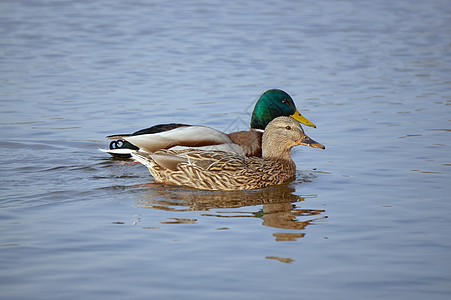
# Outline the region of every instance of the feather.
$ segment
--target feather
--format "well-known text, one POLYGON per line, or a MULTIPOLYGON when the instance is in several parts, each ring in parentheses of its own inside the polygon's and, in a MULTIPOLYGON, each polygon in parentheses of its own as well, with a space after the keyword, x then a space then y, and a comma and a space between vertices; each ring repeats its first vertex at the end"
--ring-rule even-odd
MULTIPOLYGON (((147 152, 152 153, 160 149, 169 149, 176 146, 181 147, 189 147, 193 148, 208 147, 213 147, 217 146, 222 147, 230 147, 230 151, 239 151, 239 147, 231 147, 234 145, 231 139, 225 134, 212 128, 204 126, 184 126, 172 130, 151 134, 146 134, 124 137, 125 140, 147 152)), ((242 150, 239 152, 243 153, 242 150)))

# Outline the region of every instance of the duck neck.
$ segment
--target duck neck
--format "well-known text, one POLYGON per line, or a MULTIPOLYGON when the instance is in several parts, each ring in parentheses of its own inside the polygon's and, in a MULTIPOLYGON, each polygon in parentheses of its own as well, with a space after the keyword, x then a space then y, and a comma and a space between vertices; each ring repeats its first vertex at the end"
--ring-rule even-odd
POLYGON ((271 122, 275 118, 282 115, 287 115, 287 113, 280 107, 271 102, 266 96, 262 96, 257 102, 254 108, 251 118, 251 125, 250 123, 252 129, 259 129, 264 130, 270 121, 271 122))
POLYGON ((278 160, 290 162, 293 162, 292 159, 290 151, 286 151, 280 152, 275 153, 271 151, 265 151, 263 148, 262 153, 262 158, 264 158, 274 160, 278 160))
POLYGON ((268 111, 263 109, 259 103, 257 103, 252 114, 251 119, 251 128, 254 129, 264 130, 266 126, 272 119, 271 115, 268 111))
POLYGON ((262 157, 265 158, 275 160, 281 160, 289 162, 292 162, 291 153, 291 147, 288 147, 284 144, 279 141, 266 138, 265 139, 265 135, 263 136, 262 147, 262 157))

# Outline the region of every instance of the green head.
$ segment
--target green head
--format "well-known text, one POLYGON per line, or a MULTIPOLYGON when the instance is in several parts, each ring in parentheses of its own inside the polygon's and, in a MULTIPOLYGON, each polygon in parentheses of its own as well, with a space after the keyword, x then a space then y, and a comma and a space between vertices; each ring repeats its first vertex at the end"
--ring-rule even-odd
POLYGON ((315 125, 300 114, 297 110, 293 100, 286 92, 278 89, 272 89, 265 92, 261 95, 254 108, 251 119, 251 128, 264 130, 267 124, 277 117, 284 116, 289 116, 301 123, 308 126, 315 127, 315 125))

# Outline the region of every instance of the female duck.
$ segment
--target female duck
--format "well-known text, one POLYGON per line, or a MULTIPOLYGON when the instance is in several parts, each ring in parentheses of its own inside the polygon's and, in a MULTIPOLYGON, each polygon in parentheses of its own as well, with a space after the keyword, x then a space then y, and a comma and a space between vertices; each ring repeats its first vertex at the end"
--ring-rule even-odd
POLYGON ((170 149, 174 150, 188 148, 193 148, 207 150, 218 150, 237 153, 248 156, 256 156, 261 157, 261 147, 263 131, 268 123, 275 118, 281 116, 290 116, 301 123, 312 127, 316 127, 314 124, 300 114, 296 108, 293 100, 286 92, 276 89, 272 89, 267 91, 261 95, 254 108, 251 119, 250 127, 250 131, 242 131, 226 134, 210 127, 194 125, 178 124, 163 124, 144 129, 131 134, 121 134, 108 136, 108 138, 116 140, 110 143, 109 149, 100 149, 116 157, 130 157, 131 150, 140 150, 145 152, 152 153, 160 149, 170 149))
POLYGON ((154 178, 159 182, 208 190, 242 190, 255 189, 287 183, 295 177, 295 165, 291 157, 291 148, 297 145, 304 145, 324 149, 324 146, 314 141, 304 134, 301 126, 294 119, 287 117, 278 117, 268 124, 263 135, 262 157, 247 157, 233 153, 221 151, 204 151, 195 149, 177 150, 159 150, 152 154, 138 151, 132 152, 132 157, 147 167, 154 178))

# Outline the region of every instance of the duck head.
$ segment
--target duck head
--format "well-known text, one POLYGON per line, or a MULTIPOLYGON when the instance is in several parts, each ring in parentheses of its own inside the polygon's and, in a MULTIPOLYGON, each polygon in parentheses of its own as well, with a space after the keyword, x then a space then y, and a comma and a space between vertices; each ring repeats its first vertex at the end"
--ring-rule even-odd
POLYGON ((258 100, 254 108, 251 119, 251 128, 264 130, 268 124, 270 122, 274 119, 281 116, 289 116, 301 123, 308 126, 317 128, 313 123, 300 114, 296 107, 292 98, 284 91, 277 89, 272 89, 263 93, 258 100))
POLYGON ((278 158, 289 159, 291 158, 290 151, 292 147, 299 145, 309 146, 314 148, 325 149, 325 146, 313 140, 305 134, 300 124, 290 117, 277 117, 268 124, 263 134, 262 149, 262 157, 271 158, 278 158))

